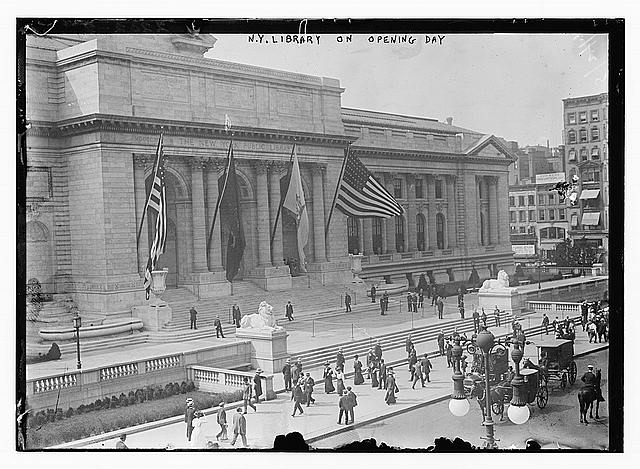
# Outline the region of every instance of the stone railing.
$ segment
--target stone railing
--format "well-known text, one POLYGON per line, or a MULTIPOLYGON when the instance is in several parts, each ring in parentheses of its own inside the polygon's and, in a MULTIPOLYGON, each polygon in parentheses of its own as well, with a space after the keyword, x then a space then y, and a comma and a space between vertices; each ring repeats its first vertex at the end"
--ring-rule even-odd
POLYGON ((538 312, 544 312, 549 314, 547 315, 560 315, 564 316, 567 315, 571 316, 580 314, 580 303, 559 302, 541 301, 527 301, 528 309, 538 312))
MULTIPOLYGON (((198 389, 207 392, 215 392, 242 389, 244 384, 245 377, 253 384, 254 373, 196 365, 191 365, 187 367, 187 379, 192 380, 198 389)), ((268 400, 275 398, 275 393, 273 387, 273 375, 263 375, 263 392, 267 397, 268 400)))
POLYGON ((128 364, 112 366, 105 368, 100 369, 100 381, 104 381, 138 374, 138 363, 130 363, 128 364))
POLYGON ((173 355, 173 356, 158 358, 145 361, 145 372, 157 371, 180 366, 181 364, 180 355, 173 355))
POLYGON ((58 391, 56 390, 72 387, 78 385, 78 373, 68 374, 38 379, 33 381, 33 393, 36 394, 48 391, 58 391))

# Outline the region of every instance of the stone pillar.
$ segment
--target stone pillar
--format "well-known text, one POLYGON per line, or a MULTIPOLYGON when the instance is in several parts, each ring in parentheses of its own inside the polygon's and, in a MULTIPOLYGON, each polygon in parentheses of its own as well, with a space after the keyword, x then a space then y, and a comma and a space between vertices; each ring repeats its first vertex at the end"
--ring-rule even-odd
POLYGON ((204 160, 197 158, 191 158, 190 163, 191 169, 192 201, 191 205, 192 209, 192 231, 193 253, 193 273, 208 272, 206 249, 206 238, 208 234, 206 228, 205 221, 204 187, 203 176, 204 160))
MULTIPOLYGON (((218 199, 219 186, 218 181, 218 170, 221 163, 219 159, 209 160, 207 167, 207 189, 206 193, 207 215, 207 225, 206 229, 207 241, 218 199)), ((222 264, 221 235, 220 213, 218 213, 211 237, 208 254, 208 263, 209 271, 214 272, 223 270, 222 264)))
POLYGON ((492 176, 485 179, 488 183, 489 209, 489 231, 490 235, 489 240, 489 244, 494 245, 498 244, 498 218, 497 195, 497 178, 492 176))
POLYGON ((269 218, 270 213, 269 209, 267 171, 267 166, 266 162, 261 161, 256 164, 257 184, 256 182, 257 196, 257 214, 258 254, 258 265, 261 267, 271 266, 270 241, 270 235, 269 230, 262 227, 270 227, 269 218))
POLYGON ((372 231, 372 218, 364 218, 362 223, 363 227, 362 233, 363 249, 363 254, 367 256, 373 254, 372 231))
POLYGON ((455 176, 449 174, 446 178, 447 202, 447 234, 448 232, 447 248, 452 249, 457 245, 456 218, 457 220, 455 198, 455 176))
MULTIPOLYGON (((136 236, 137 236, 146 202, 145 167, 151 160, 145 155, 134 155, 134 180, 135 190, 136 212, 136 236)), ((145 214, 139 241, 137 247, 138 267, 138 271, 144 278, 144 272, 146 267, 149 254, 148 229, 148 220, 145 214)))
POLYGON ((417 251, 416 213, 416 206, 415 202, 416 198, 415 185, 415 176, 412 174, 406 174, 407 188, 407 196, 408 204, 406 213, 407 221, 407 231, 406 235, 407 247, 407 251, 412 252, 417 251))
POLYGON ((362 218, 358 218, 357 220, 356 218, 358 225, 358 254, 362 254, 364 251, 364 243, 363 239, 364 235, 363 220, 362 218))
POLYGON ((509 245, 509 226, 508 215, 509 211, 508 202, 508 176, 502 175, 497 178, 497 200, 498 222, 498 244, 509 245))
POLYGON ((327 261, 325 245, 325 222, 323 184, 323 167, 320 165, 314 165, 312 172, 313 198, 313 208, 314 254, 315 262, 318 263, 327 261))
MULTIPOLYGON (((282 166, 280 162, 271 162, 269 170, 269 197, 270 219, 271 220, 269 238, 271 235, 276 219, 281 197, 280 182, 281 170, 282 166)), ((279 266, 283 265, 283 258, 282 213, 280 214, 274 236, 273 243, 271 243, 271 261, 273 266, 279 266)))
MULTIPOLYGON (((397 253, 396 246, 396 238, 395 229, 396 217, 392 217, 385 219, 386 233, 386 242, 387 244, 385 252, 389 254, 397 253)), ((389 192, 393 195, 394 192, 393 187, 393 175, 385 175, 385 186, 389 192)))
POLYGON ((435 179, 433 175, 429 175, 427 178, 427 198, 428 204, 427 231, 428 235, 427 236, 426 244, 429 250, 437 250, 436 222, 435 189, 435 179))

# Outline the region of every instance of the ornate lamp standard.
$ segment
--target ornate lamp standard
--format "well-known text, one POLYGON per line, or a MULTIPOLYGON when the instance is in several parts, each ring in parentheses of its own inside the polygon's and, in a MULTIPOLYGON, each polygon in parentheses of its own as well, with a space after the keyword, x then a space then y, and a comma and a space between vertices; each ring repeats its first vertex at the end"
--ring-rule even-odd
POLYGON ((484 327, 474 340, 469 341, 458 336, 454 338, 454 346, 451 351, 454 359, 454 373, 452 377, 454 383, 454 387, 449 406, 450 411, 456 416, 465 416, 469 409, 469 404, 465 395, 463 383, 464 377, 460 370, 460 362, 463 350, 461 345, 462 341, 468 346, 470 351, 474 345, 482 350, 484 363, 485 397, 485 420, 483 424, 486 429, 485 447, 492 450, 497 448, 494 432, 494 422, 492 418, 492 412, 491 391, 489 374, 490 360, 491 353, 496 349, 506 353, 505 346, 515 345, 511 355, 516 367, 515 375, 511 383, 513 392, 513 396, 507 414, 511 421, 516 424, 521 424, 527 421, 530 414, 527 403, 522 394, 522 389, 524 385, 524 380, 520 374, 519 364, 523 356, 523 352, 520 347, 523 342, 520 337, 516 338, 508 338, 501 342, 495 339, 494 335, 484 327))
POLYGON ((80 344, 79 331, 82 324, 80 315, 77 309, 73 318, 73 327, 75 328, 76 332, 77 359, 77 369, 81 369, 80 348, 80 344))

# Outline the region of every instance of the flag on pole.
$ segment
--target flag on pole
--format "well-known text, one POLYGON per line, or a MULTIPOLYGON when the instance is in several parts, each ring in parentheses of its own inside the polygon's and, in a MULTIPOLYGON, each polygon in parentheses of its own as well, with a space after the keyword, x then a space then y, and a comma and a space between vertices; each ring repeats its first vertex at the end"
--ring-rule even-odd
POLYGON ((349 149, 347 153, 342 176, 339 182, 335 202, 335 206, 348 216, 357 217, 371 217, 388 218, 403 214, 404 209, 388 191, 378 182, 360 160, 349 149))
POLYGON ((284 201, 282 206, 290 211, 296 219, 297 231, 297 238, 299 261, 301 269, 306 272, 306 260, 304 252, 304 247, 308 242, 309 228, 308 213, 305 200, 299 166, 297 157, 297 153, 294 148, 293 163, 289 184, 284 201))
POLYGON ((218 203, 221 219, 228 228, 228 233, 225 268, 226 268, 226 279, 231 282, 238 272, 244 252, 246 244, 243 229, 240 211, 240 204, 239 189, 235 167, 235 162, 233 152, 233 146, 231 142, 229 147, 227 165, 223 178, 223 183, 219 185, 219 194, 218 203))
POLYGON ((151 273, 155 268, 160 255, 164 253, 167 233, 166 197, 165 188, 164 173, 163 134, 161 134, 159 138, 156 154, 156 158, 154 166, 153 181, 150 193, 146 203, 144 213, 149 209, 155 212, 156 216, 155 230, 154 239, 150 249, 149 256, 145 272, 144 281, 144 287, 148 301, 152 278, 151 273))
POLYGON ((231 128, 232 125, 229 117, 226 113, 225 115, 225 119, 224 126, 226 132, 228 132, 231 128))

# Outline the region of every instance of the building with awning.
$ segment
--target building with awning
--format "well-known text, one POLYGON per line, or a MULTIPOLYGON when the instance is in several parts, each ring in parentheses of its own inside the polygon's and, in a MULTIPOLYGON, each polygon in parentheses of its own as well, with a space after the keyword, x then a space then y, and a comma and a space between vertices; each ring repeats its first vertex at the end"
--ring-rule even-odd
POLYGON ((600 213, 598 212, 585 212, 587 213, 583 213, 581 224, 584 226, 598 226, 600 223, 600 213))
POLYGON ((586 189, 582 191, 580 196, 579 199, 582 200, 596 199, 600 194, 600 190, 598 189, 586 189))

